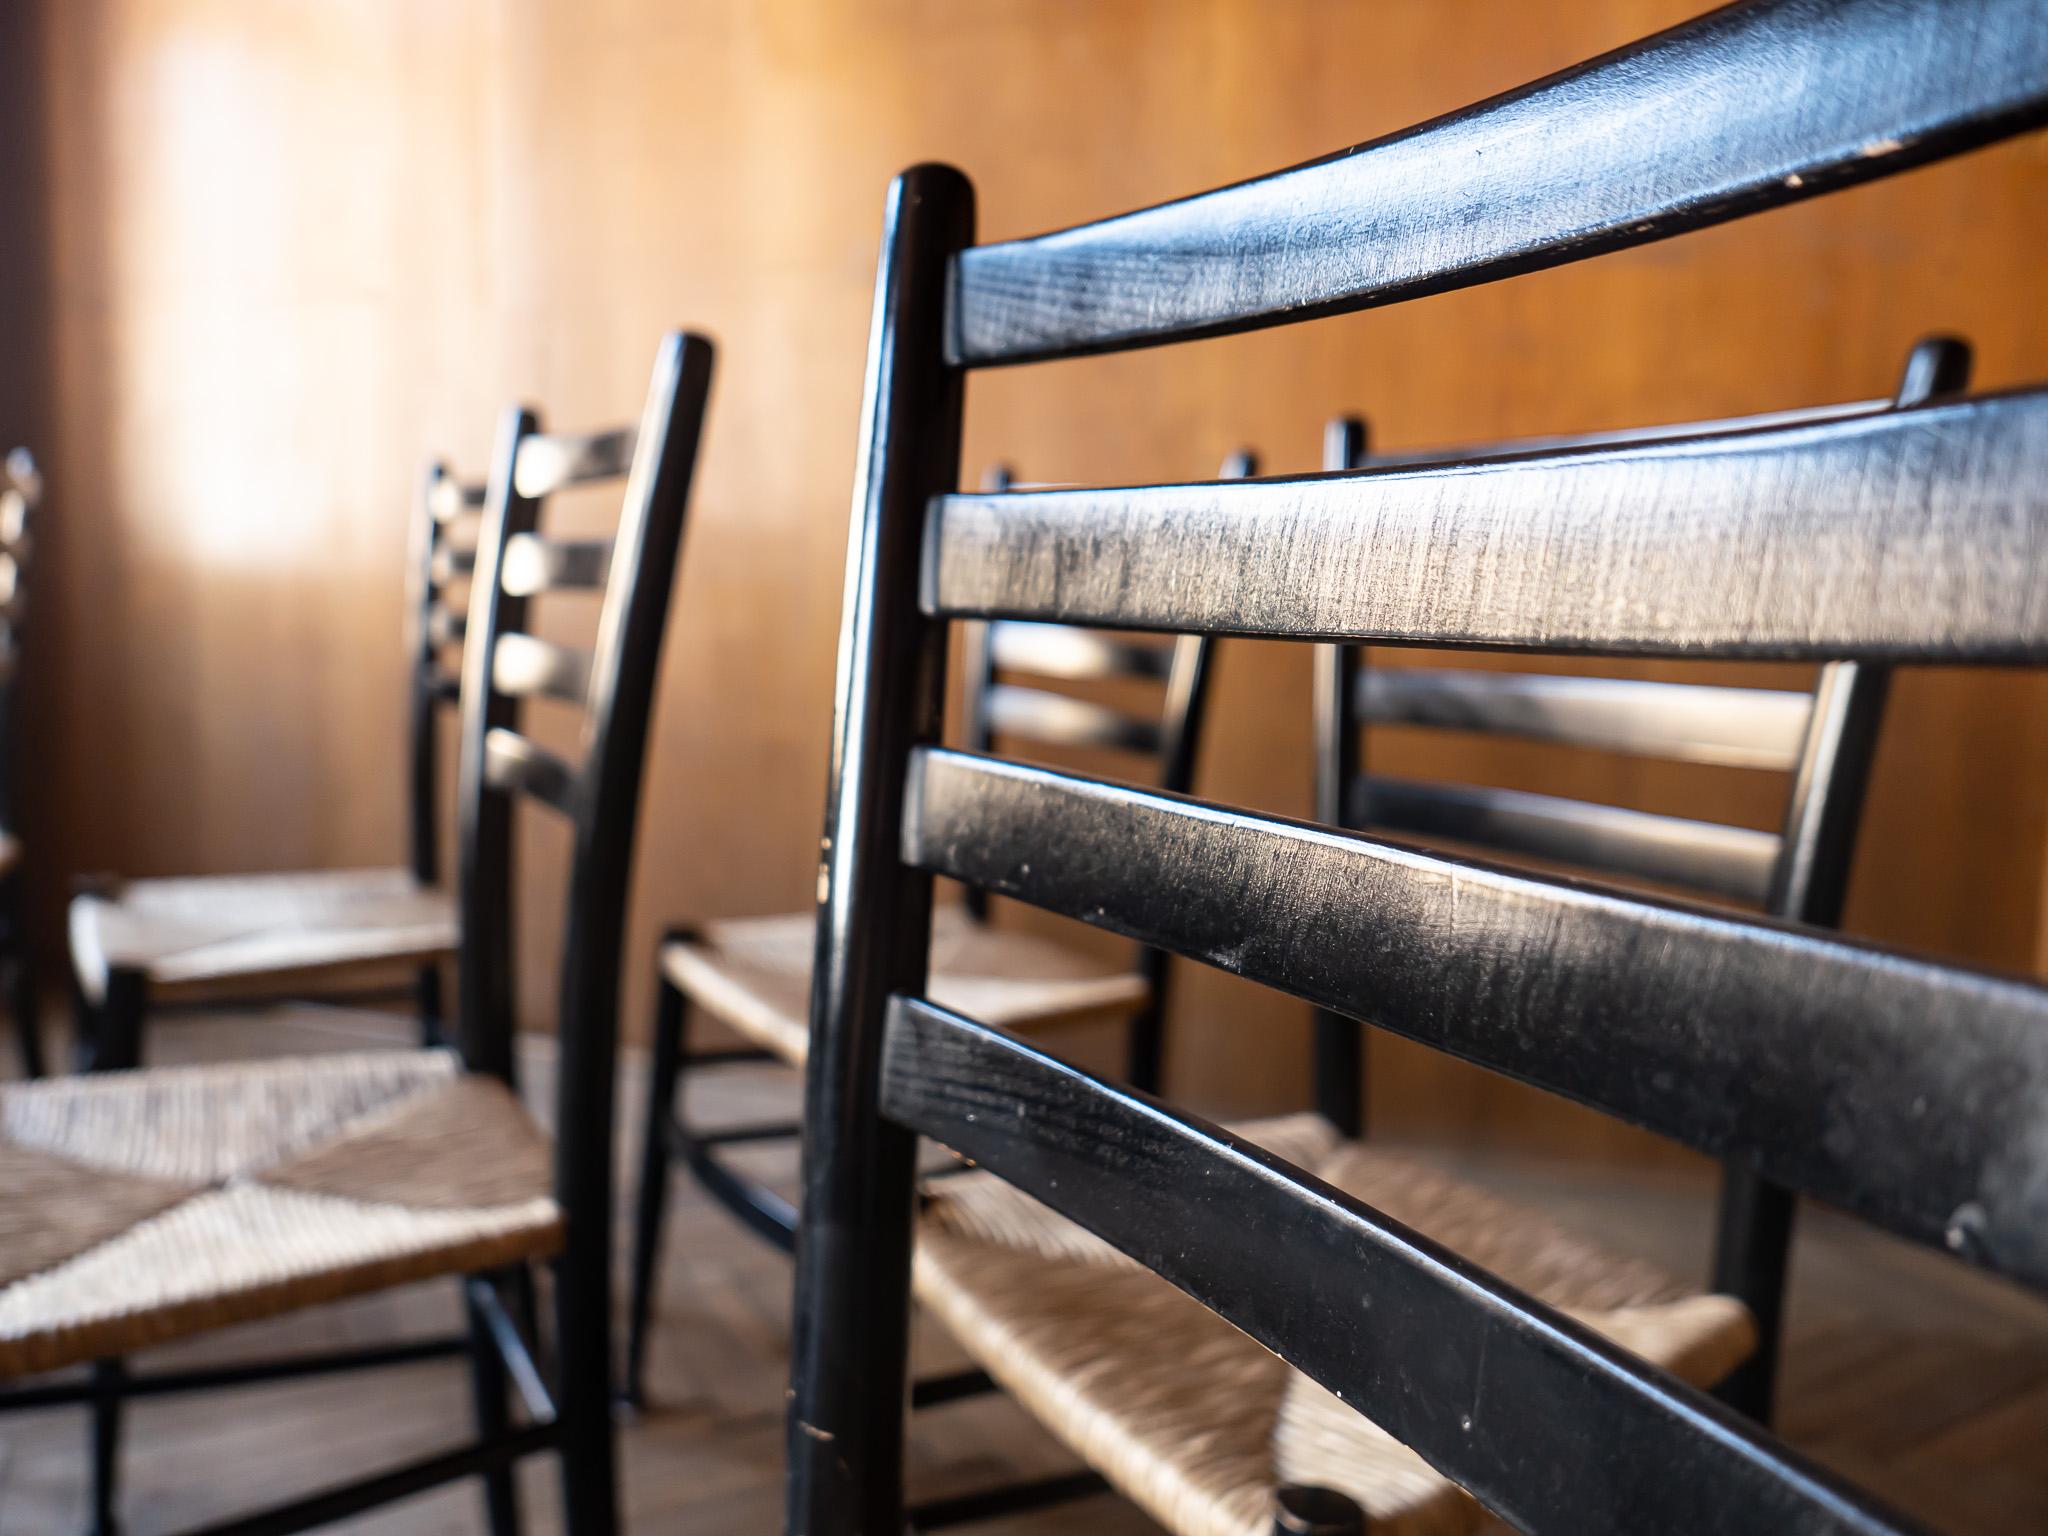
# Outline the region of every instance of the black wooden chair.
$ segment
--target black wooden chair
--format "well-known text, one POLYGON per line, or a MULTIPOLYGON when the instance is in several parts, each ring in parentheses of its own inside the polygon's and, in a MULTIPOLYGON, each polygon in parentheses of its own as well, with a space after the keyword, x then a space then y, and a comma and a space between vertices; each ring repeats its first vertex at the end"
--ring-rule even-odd
MULTIPOLYGON (((795 1122, 695 1128, 686 1117, 687 1078, 719 1066, 777 1060, 800 1069, 806 1056, 815 916, 801 913, 711 923, 673 933, 663 943, 635 1226, 623 1398, 635 1407, 644 1403, 644 1366, 672 1162, 682 1161, 704 1189, 764 1238, 787 1251, 792 1245, 797 1212, 779 1191, 720 1156, 720 1147, 797 1138, 795 1122), (746 1043, 739 1049, 687 1050, 686 1037, 691 1004, 735 1030, 746 1043)), ((1211 646, 1202 636, 1167 643, 1046 625, 1002 623, 972 626, 965 669, 966 742, 984 752, 997 740, 1128 754, 1147 763, 1154 781, 1172 793, 1190 790, 1205 708, 1211 646), (1043 686, 1119 682, 1156 686, 1161 696, 1156 712, 1136 713, 1043 686)), ((934 913, 931 966, 935 996, 1006 1028, 1035 1030, 1113 1019, 1126 1023, 1125 1076, 1136 1087, 1158 1088, 1169 971, 1165 953, 1139 945, 1130 966, 1109 964, 1071 945, 991 922, 986 893, 971 890, 934 913)), ((1253 456, 1240 451, 1222 467, 1226 478, 1255 474, 1253 456)), ((998 467, 988 477, 991 488, 1009 488, 1010 470, 998 467)))
POLYGON ((1506 1213, 1480 1209, 1467 1232, 1424 1235, 1406 1211, 1438 1207, 1416 1173, 1380 1182, 1295 1145, 1269 1151, 926 998, 931 877, 972 883, 1217 966, 1599 1108, 2034 1289, 2048 1289, 2048 989, 1844 940, 1814 926, 1579 883, 939 746, 946 623, 961 618, 1540 652, 1931 664, 2048 662, 2048 389, 1917 405, 1865 416, 1450 463, 1251 482, 993 495, 954 492, 966 371, 1295 321, 1488 280, 1670 235, 1941 158, 2048 120, 2048 10, 2001 0, 1740 4, 1426 127, 1266 178, 1034 239, 974 247, 972 189, 954 170, 922 166, 897 181, 885 226, 841 660, 805 1107, 786 1529, 805 1536, 902 1530, 906 1326, 913 1283, 959 1248, 995 1253, 1003 1214, 1049 1208, 1088 1283, 1178 1303, 1066 1354, 1053 1264, 980 1284, 977 1352, 1000 1382, 1158 1518, 1180 1531, 1359 1531, 1361 1492, 1376 1530, 1436 1517, 1443 1478, 1524 1532, 1878 1532, 1911 1528, 1694 1385, 1721 1375, 1737 1299, 1671 1296, 1653 1274, 1574 1294, 1578 1252, 1514 1242, 1557 1263, 1491 1272, 1506 1213), (1191 1398, 1247 1391, 1205 1371, 1240 1332, 1275 1354, 1286 1421, 1202 1441, 1171 1422, 1191 1398), (918 1214, 914 1146, 924 1135, 980 1165, 918 1214), (1010 1205, 936 1217, 970 1179, 1009 1186, 1010 1205))
POLYGON ((331 1522, 463 1477, 482 1477, 492 1536, 517 1529, 514 1463, 544 1449, 560 1454, 567 1531, 598 1536, 617 1527, 610 1389, 611 1164, 620 946, 652 692, 711 370, 709 343, 681 334, 664 340, 638 426, 586 436, 546 435, 531 410, 509 411, 499 432, 467 619, 459 776, 460 1050, 400 1050, 96 1074, 0 1088, 0 1227, 10 1237, 0 1274, 0 1378, 93 1362, 92 1379, 20 1386, 0 1395, 0 1410, 78 1401, 93 1407, 96 1530, 114 1530, 120 1406, 128 1398, 467 1354, 473 1375, 477 1439, 364 1480, 209 1529, 209 1536, 275 1536, 331 1522), (201 1331, 418 1280, 461 1276, 471 1324, 465 1336, 206 1369, 129 1373, 121 1355, 201 1331), (559 1046, 552 1148, 514 1094, 513 808, 523 795, 566 817, 572 826, 557 1023, 559 1046), (626 476, 616 537, 604 544, 545 538, 537 530, 543 502, 562 488, 626 476), (526 631, 531 597, 582 588, 603 592, 592 649, 545 641, 526 631), (520 733, 525 701, 541 696, 582 707, 582 762, 572 765, 520 733), (552 1349, 539 1348, 532 1273, 545 1262, 554 1270, 552 1349), (528 1408, 515 1422, 508 1382, 528 1408))
MULTIPOLYGON (((1808 691, 1435 666, 1368 666, 1364 647, 1331 644, 1317 651, 1317 819, 1325 824, 1412 838, 1733 903, 1813 926, 1838 926, 1889 678, 1883 665, 1837 661, 1821 666, 1808 691), (1581 749, 1780 774, 1788 781, 1779 833, 1494 787, 1413 781, 1366 769, 1372 733, 1387 725, 1490 734, 1581 749)), ((1746 1303, 1758 1346, 1716 1390, 1724 1399, 1765 1422, 1770 1418, 1793 1220, 1793 1198, 1733 1164, 1724 1173, 1711 1284, 1746 1303)), ((1521 453, 1616 447, 1652 436, 1731 432, 1839 421, 1958 394, 1967 386, 1971 353, 1960 340, 1933 337, 1912 349, 1894 398, 1710 423, 1400 455, 1370 455, 1362 419, 1338 418, 1325 433, 1325 468, 1335 471, 1495 459, 1521 453)), ((1323 1011, 1316 1026, 1316 1108, 1341 1136, 1356 1139, 1365 1128, 1364 1036, 1356 1020, 1323 1011)))
POLYGON ((182 1005, 257 1004, 310 997, 370 1003, 409 991, 417 1004, 424 1043, 443 1040, 442 966, 454 957, 458 942, 456 902, 440 876, 439 739, 442 718, 459 703, 459 680, 445 658, 460 644, 464 619, 459 600, 476 558, 474 527, 487 487, 456 479, 443 462, 430 463, 416 494, 408 556, 408 861, 404 866, 84 882, 68 913, 81 1067, 92 1071, 140 1066, 145 1022, 151 1012, 182 1005))
POLYGON ((13 1019, 24 1074, 32 1078, 44 1075, 37 974, 30 937, 24 846, 18 831, 17 776, 19 751, 17 680, 26 604, 26 571, 32 555, 34 518, 43 494, 43 480, 28 449, 15 448, 0 465, 0 992, 13 1019))

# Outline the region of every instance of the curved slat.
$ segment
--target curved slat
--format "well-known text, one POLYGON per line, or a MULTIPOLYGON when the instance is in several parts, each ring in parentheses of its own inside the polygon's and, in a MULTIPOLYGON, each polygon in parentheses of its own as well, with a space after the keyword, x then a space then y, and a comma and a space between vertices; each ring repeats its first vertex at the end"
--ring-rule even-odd
POLYGON ((1586 870, 1634 877, 1701 893, 1761 904, 1768 893, 1781 843, 1775 834, 1717 823, 1654 814, 1596 803, 1489 787, 1413 781, 1375 775, 1356 783, 1351 824, 1380 831, 1444 838, 1494 852, 1518 854, 1570 864, 1586 870))
POLYGON ((957 257, 951 353, 970 366, 1108 349, 1301 319, 1474 284, 1660 238, 1923 163, 2019 131, 2048 117, 2048 14, 2030 0, 1772 0, 1728 7, 1557 76, 1425 125, 1271 176, 1058 233, 971 249, 957 257))
POLYGON ((471 576, 475 570, 476 548, 442 544, 434 550, 431 565, 431 576, 437 587, 471 576))
POLYGON ((462 516, 464 512, 480 509, 484 505, 487 495, 487 487, 482 483, 462 483, 448 476, 436 480, 429 494, 429 510, 436 522, 449 523, 462 516))
POLYGON ((1430 1241, 1222 1129, 1095 1080, 1018 1040, 920 1001, 892 998, 884 1044, 882 1109, 892 1120, 947 1145, 1103 1237, 1323 1383, 1526 1532, 1554 1533, 1890 1532, 1914 1527, 1884 1514, 1736 1416, 1430 1241))
POLYGON ((1137 719, 1101 705, 1049 692, 1009 685, 995 685, 988 689, 984 705, 989 729, 994 735, 1021 738, 1048 745, 1068 747, 1095 747, 1143 753, 1157 753, 1161 744, 1161 731, 1157 721, 1137 719))
POLYGON ((466 630, 467 619, 464 613, 437 605, 430 612, 428 626, 430 641, 435 647, 462 641, 466 630))
POLYGON ((521 443, 515 467, 514 485, 518 495, 536 500, 578 484, 623 476, 630 468, 638 434, 637 425, 589 434, 532 434, 521 443))
POLYGON ((1179 486, 936 497, 931 506, 923 602, 935 614, 1216 633, 1659 654, 2003 661, 2048 659, 2048 392, 2037 389, 1826 424, 1450 466, 1179 486))
POLYGON ((1812 702, 1811 693, 1771 689, 1708 686, 1623 679, 1435 668, 1374 667, 1360 669, 1356 694, 1358 714, 1365 721, 1507 734, 1578 747, 1722 766, 1789 771, 1798 763, 1812 702))
POLYGON ((1551 881, 1399 848, 1352 835, 1016 764, 928 749, 917 756, 905 811, 905 858, 915 864, 1188 955, 1593 1105, 1690 1144, 2044 1290, 2048 1278, 2048 987, 1963 971, 1760 921, 1551 881))
POLYGON ((560 758, 520 734, 504 728, 491 728, 484 741, 484 780, 495 789, 526 793, 566 815, 574 815, 573 798, 577 776, 574 769, 560 758))
POLYGON ((612 552, 611 540, 576 541, 545 538, 534 534, 518 534, 507 541, 500 581, 505 591, 513 596, 534 596, 550 590, 575 589, 602 589, 607 581, 612 552))
POLYGON ((516 697, 544 696, 582 704, 587 698, 593 661, 589 651, 557 644, 524 633, 512 632, 499 635, 491 675, 492 687, 500 693, 516 697))
POLYGON ((1171 668, 1171 648, 1138 643, 1063 625, 1004 622, 991 625, 990 643, 992 664, 998 669, 1069 680, 1090 680, 1124 677, 1164 679, 1171 668))

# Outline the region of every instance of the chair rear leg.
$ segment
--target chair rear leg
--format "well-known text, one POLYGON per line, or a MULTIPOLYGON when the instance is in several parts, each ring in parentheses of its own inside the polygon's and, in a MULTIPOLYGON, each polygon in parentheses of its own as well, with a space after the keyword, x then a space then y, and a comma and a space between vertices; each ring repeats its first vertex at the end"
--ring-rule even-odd
POLYGON ((439 1048, 447 1043, 443 1007, 442 971, 439 963, 430 963, 420 967, 417 973, 415 993, 421 1043, 424 1048, 439 1048))
POLYGON ((139 972, 115 970, 108 977, 104 996, 96 1006, 77 995, 77 1063, 79 1071, 96 1072, 134 1069, 141 1065, 143 1023, 147 1005, 147 981, 139 972))
MULTIPOLYGON (((612 1364, 609 1319, 609 1254, 594 1242, 577 1240, 573 1204, 569 1242, 557 1264, 554 1293, 559 1439, 564 1531, 575 1536, 618 1536, 617 1466, 612 1407, 612 1364)), ((609 1243, 609 1220, 599 1241, 609 1243)))
MULTIPOLYGON (((465 1303, 469 1327, 469 1348, 474 1417, 479 1438, 488 1439, 506 1432, 510 1422, 507 1373, 487 1321, 470 1288, 493 1283, 486 1277, 474 1276, 464 1281, 465 1303)), ((487 1524, 491 1536, 518 1536, 519 1520, 514 1466, 502 1463, 482 1474, 487 1524)))
POLYGON ((1715 1291, 1736 1296, 1748 1306, 1757 1324, 1757 1350, 1714 1389, 1716 1397, 1766 1427, 1771 1423, 1796 1201, 1791 1193, 1764 1180, 1752 1170, 1724 1164, 1712 1282, 1715 1291))
POLYGON ((637 1410, 645 1405, 644 1372, 647 1343, 670 1182, 671 1160, 668 1131, 673 1119, 682 1063, 687 1004, 684 994, 665 979, 659 983, 635 1217, 624 1379, 619 1398, 624 1404, 637 1410))
POLYGON ((118 1536, 120 1528, 118 1516, 120 1443, 124 1402, 122 1391, 125 1380, 125 1366, 119 1358, 96 1361, 91 1369, 93 1392, 91 1405, 92 1475, 92 1519, 89 1536, 118 1536))

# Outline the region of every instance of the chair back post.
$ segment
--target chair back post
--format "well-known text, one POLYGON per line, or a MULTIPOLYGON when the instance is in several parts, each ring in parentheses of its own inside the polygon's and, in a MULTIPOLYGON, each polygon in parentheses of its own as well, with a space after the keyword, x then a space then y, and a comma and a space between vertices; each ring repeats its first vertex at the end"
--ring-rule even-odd
POLYGON ((433 885, 439 878, 439 839, 434 812, 439 778, 438 706, 442 699, 434 618, 440 597, 434 562, 443 538, 439 509, 443 486, 454 484, 446 462, 436 459, 426 466, 416 500, 409 540, 406 647, 408 659, 408 796, 409 866, 413 877, 423 885, 433 885))
POLYGON ((511 797, 490 787, 485 774, 486 739, 494 729, 517 729, 522 701, 492 689, 491 674, 498 635, 524 628, 528 598, 504 592, 501 578, 507 542, 536 528, 540 502, 518 490, 516 468, 522 443, 540 430, 538 413, 521 405, 505 411, 497 432, 474 565, 464 639, 458 798, 458 904, 462 937, 459 953, 459 1047, 469 1069, 515 1081, 512 959, 514 858, 511 797))
POLYGON ((12 448, 0 469, 0 832, 12 831, 16 824, 18 671, 26 596, 27 567, 31 557, 35 516, 41 500, 43 482, 32 455, 26 447, 12 448))
POLYGON ((887 203, 871 334, 841 636, 830 789, 821 846, 819 931, 813 979, 788 1425, 788 1531, 806 1536, 894 1533, 903 1530, 902 1456, 915 1137, 879 1111, 880 1066, 888 996, 921 991, 927 972, 932 879, 902 859, 904 790, 912 748, 938 740, 944 683, 945 624, 924 615, 918 601, 927 503, 957 485, 963 373, 948 360, 947 278, 952 259, 973 240, 974 195, 965 177, 948 167, 925 164, 896 178, 887 203))
POLYGON ((590 674, 582 762, 573 793, 573 846, 559 993, 555 1192, 565 1216, 565 1248, 556 1268, 564 1465, 574 1529, 610 1530, 616 1523, 615 1449, 609 1426, 612 1169, 619 988, 626 910, 654 690, 712 371, 713 345, 698 335, 675 333, 664 338, 654 367, 614 542, 590 674))
MULTIPOLYGON (((1363 647, 1338 643, 1314 647, 1315 818, 1322 824, 1334 827, 1346 825, 1346 796, 1363 771, 1357 703, 1357 682, 1364 660, 1363 647)), ((1328 1010, 1315 1011, 1311 1091, 1316 1109, 1340 1135, 1353 1139, 1364 1134, 1366 1118, 1366 1040, 1361 1023, 1328 1010)), ((1341 416, 1325 425, 1322 466, 1327 472, 1363 468, 1370 448, 1367 423, 1358 416, 1341 416)))
MULTIPOLYGON (((1766 912, 1786 920, 1828 928, 1839 927, 1891 671, 1878 662, 1838 661, 1821 665, 1782 830, 1782 844, 1765 904, 1766 912)), ((1765 1423, 1772 1417, 1796 1196, 1739 1163, 1723 1164, 1710 1278, 1714 1290, 1742 1298, 1756 1319, 1759 1347, 1716 1390, 1721 1399, 1765 1423)), ((1903 408, 1962 393, 1968 388, 1972 354, 1967 343, 1953 337, 1933 337, 1916 344, 1903 371, 1893 405, 1903 408)))

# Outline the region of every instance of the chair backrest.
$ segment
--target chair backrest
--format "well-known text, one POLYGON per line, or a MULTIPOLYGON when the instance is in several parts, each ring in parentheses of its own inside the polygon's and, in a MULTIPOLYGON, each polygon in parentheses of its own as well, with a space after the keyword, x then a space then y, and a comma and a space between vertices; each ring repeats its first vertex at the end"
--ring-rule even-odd
POLYGON ((1440 1246, 1208 1123, 1097 1079, 923 998, 931 877, 944 875, 1108 927, 1582 1101, 2039 1290, 2048 1285, 2048 989, 1857 944, 1811 927, 1519 873, 1334 830, 936 746, 946 620, 967 617, 1262 637, 1602 654, 1942 664, 2048 662, 2048 389, 1816 422, 1460 463, 1244 482, 1001 494, 955 493, 966 371, 1284 323, 1489 280, 1654 239, 1937 159, 2048 119, 2048 11, 2016 0, 1789 0, 1735 6, 1419 129, 1266 178, 1042 237, 974 247, 971 188, 954 170, 920 166, 897 181, 886 214, 844 626, 813 1009, 790 1413, 788 1529, 810 1535, 901 1530, 902 1395, 916 1137, 931 1136, 1100 1235, 1320 1382, 1527 1532, 1887 1531, 1903 1523, 1746 1420, 1440 1246))
POLYGON ((43 479, 28 448, 18 447, 9 452, 0 467, 0 833, 15 826, 16 692, 22 630, 27 608, 26 572, 33 552, 33 522, 43 494, 43 479))
POLYGON ((457 594, 473 574, 478 520, 489 492, 486 483, 460 481, 443 461, 430 461, 421 479, 411 526, 406 648, 408 656, 408 763, 409 861, 413 877, 423 884, 438 884, 441 864, 439 818, 436 813, 440 789, 440 722, 445 710, 456 709, 460 700, 460 665, 450 668, 446 658, 461 642, 467 616, 457 594))
POLYGON ((555 1183, 568 1226, 557 1285, 575 1290, 574 1306, 607 1307, 611 1130, 621 948, 639 794, 655 677, 711 375, 712 345, 694 334, 670 334, 662 342, 638 426, 584 437, 544 433, 533 410, 511 407, 499 426, 471 585, 463 658, 457 889, 462 926, 458 1039, 470 1069, 512 1080, 515 1019, 513 976, 513 801, 522 795, 569 819, 572 839, 559 984, 555 1183), (626 482, 615 536, 603 543, 549 539, 539 530, 543 503, 566 487, 624 476, 626 482), (532 598, 577 590, 601 594, 594 646, 587 650, 537 638, 526 629, 532 598), (540 696, 582 708, 581 761, 573 765, 521 733, 525 702, 540 696))
MULTIPOLYGON (((1056 625, 998 621, 966 627, 964 739, 969 751, 990 752, 1000 740, 1061 748, 1106 750, 1153 760, 1153 781, 1171 793, 1191 790, 1206 710, 1213 640, 1188 634, 1158 644, 1132 636, 1056 625), (1047 684, 1114 684, 1119 682, 1157 685, 1161 694, 1157 709, 1141 713, 1061 692, 1047 684)), ((1146 979, 1150 1003, 1130 1022, 1125 1079, 1140 1088, 1158 1088, 1169 961, 1163 951, 1140 946, 1138 968, 1146 979)), ((1256 475, 1256 455, 1242 449, 1227 457, 1219 474, 1227 480, 1256 475)), ((965 909, 978 919, 988 915, 988 892, 970 886, 962 896, 965 909)), ((1008 466, 996 466, 984 478, 984 488, 998 493, 1015 488, 1008 466)))

